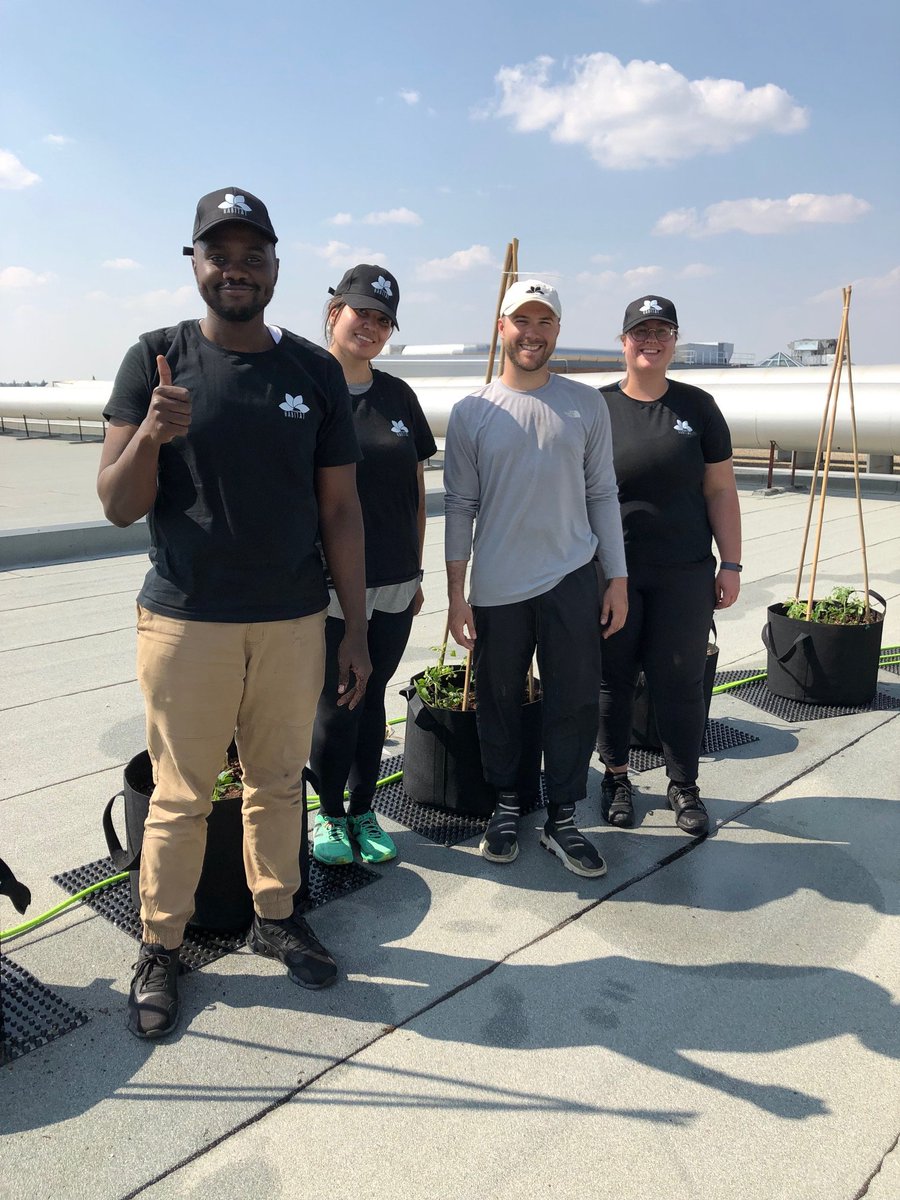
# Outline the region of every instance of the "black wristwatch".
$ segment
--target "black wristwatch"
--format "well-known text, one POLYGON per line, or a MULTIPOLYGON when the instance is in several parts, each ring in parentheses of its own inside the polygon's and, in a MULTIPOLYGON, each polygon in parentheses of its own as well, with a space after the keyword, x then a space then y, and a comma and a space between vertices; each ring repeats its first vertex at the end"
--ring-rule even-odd
POLYGON ((719 569, 735 571, 739 573, 743 570, 742 564, 728 561, 722 561, 719 565, 719 569))

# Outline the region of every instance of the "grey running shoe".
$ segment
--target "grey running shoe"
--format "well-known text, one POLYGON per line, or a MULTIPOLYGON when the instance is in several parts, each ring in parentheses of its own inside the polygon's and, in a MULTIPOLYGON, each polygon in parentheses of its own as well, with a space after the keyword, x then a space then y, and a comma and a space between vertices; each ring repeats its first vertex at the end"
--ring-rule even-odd
POLYGON ((587 877, 598 877, 604 875, 607 870, 606 863, 594 846, 576 827, 574 818, 575 804, 558 805, 555 815, 546 822, 540 837, 541 845, 559 858, 567 869, 580 876, 587 877))
POLYGON ((333 984, 337 975, 337 967, 335 961, 315 936, 305 920, 296 915, 281 920, 265 919, 255 914, 245 943, 254 953, 278 959, 286 966, 290 979, 301 986, 311 989, 319 989, 333 984))
POLYGON ((128 1002, 127 1027, 133 1035, 144 1040, 164 1037, 174 1029, 177 1023, 179 1008, 177 977, 179 969, 179 949, 167 950, 160 944, 142 942, 131 985, 128 1002))
POLYGON ((482 856, 491 862, 508 863, 515 860, 519 852, 517 837, 518 823, 521 812, 518 795, 510 791, 499 791, 498 801, 479 846, 482 856))
POLYGON ((627 773, 615 774, 607 772, 601 781, 601 815, 608 824, 619 827, 630 827, 634 825, 633 787, 627 773))
POLYGON ((677 784, 671 781, 667 790, 667 799, 669 806, 675 813, 676 825, 685 832, 696 837, 705 835, 709 828, 708 814, 700 797, 699 788, 695 785, 677 784))

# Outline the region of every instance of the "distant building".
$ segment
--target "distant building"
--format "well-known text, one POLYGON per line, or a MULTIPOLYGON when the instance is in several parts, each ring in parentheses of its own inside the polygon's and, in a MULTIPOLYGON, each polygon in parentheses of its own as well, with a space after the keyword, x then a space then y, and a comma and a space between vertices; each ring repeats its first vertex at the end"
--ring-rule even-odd
POLYGON ((799 360, 781 351, 779 351, 757 364, 760 367, 799 367, 803 365, 799 360))
POLYGON ((827 366, 833 363, 836 351, 836 339, 801 339, 788 343, 788 348, 792 357, 798 361, 802 366, 827 366))
POLYGON ((730 365, 734 349, 734 343, 716 342, 684 342, 677 345, 673 360, 673 366, 718 366, 722 367, 730 365))
MULTIPOLYGON (((373 365, 391 374, 403 377, 484 376, 490 352, 489 344, 404 345, 391 343, 380 357, 373 360, 373 365)), ((611 349, 575 348, 557 347, 548 365, 553 373, 577 373, 621 370, 624 362, 621 348, 611 349)), ((499 360, 500 349, 498 345, 495 355, 495 374, 499 360)))

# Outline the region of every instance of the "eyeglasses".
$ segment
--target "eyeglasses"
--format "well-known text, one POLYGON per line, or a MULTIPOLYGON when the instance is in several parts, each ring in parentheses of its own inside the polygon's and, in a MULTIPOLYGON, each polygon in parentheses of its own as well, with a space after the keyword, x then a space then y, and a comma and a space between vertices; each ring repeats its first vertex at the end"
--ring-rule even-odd
POLYGON ((670 325, 659 327, 645 327, 639 326, 628 331, 628 335, 636 342, 644 343, 654 339, 664 343, 674 338, 677 333, 677 327, 670 325))

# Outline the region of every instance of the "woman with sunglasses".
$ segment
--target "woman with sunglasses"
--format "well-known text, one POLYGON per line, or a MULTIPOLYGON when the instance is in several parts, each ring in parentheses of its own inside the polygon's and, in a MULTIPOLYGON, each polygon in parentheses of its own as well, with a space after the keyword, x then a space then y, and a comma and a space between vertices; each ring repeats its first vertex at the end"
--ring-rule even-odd
POLYGON ((357 485, 364 523, 367 592, 368 646, 372 667, 364 699, 352 710, 338 704, 338 651, 344 632, 343 613, 332 589, 326 622, 326 673, 315 721, 310 758, 310 772, 320 797, 320 810, 314 823, 313 856, 321 863, 332 866, 353 862, 355 844, 365 862, 383 862, 396 856, 396 846, 371 809, 385 735, 385 688, 398 666, 408 640, 413 619, 423 604, 421 564, 425 530, 424 462, 436 452, 435 442, 414 392, 403 380, 372 368, 371 361, 380 354, 397 324, 399 288, 395 277, 382 267, 361 263, 345 273, 326 308, 325 335, 329 351, 341 363, 351 396, 355 427, 363 458, 357 465, 357 485), (345 811, 344 791, 349 786, 349 811, 345 811))
POLYGON ((714 610, 727 608, 736 601, 740 587, 741 522, 728 427, 712 396, 699 388, 666 378, 679 334, 676 310, 670 299, 650 295, 635 300, 626 307, 622 335, 626 372, 623 379, 602 389, 609 408, 628 567, 628 616, 623 629, 603 643, 603 679, 598 750, 607 768, 601 786, 601 812, 608 824, 626 827, 634 824, 633 790, 627 773, 635 690, 639 670, 643 669, 652 698, 669 781, 666 798, 679 828, 697 837, 708 831, 708 816, 697 786, 698 763, 705 729, 706 708, 703 684, 709 633, 714 610), (720 556, 718 570, 711 550, 714 539, 720 556))

